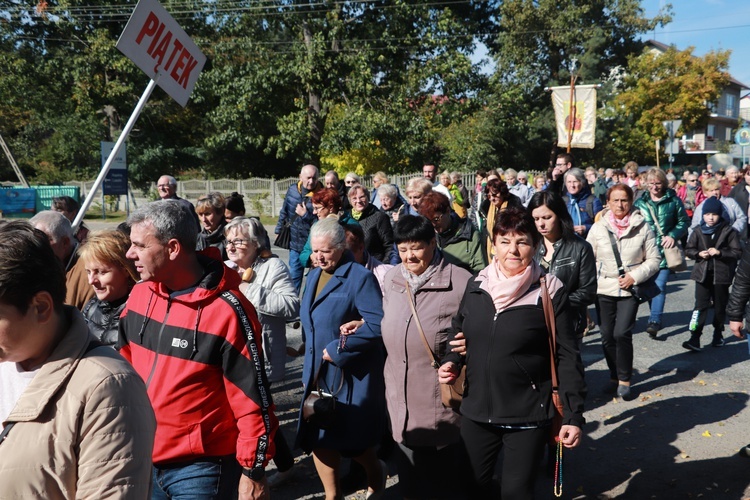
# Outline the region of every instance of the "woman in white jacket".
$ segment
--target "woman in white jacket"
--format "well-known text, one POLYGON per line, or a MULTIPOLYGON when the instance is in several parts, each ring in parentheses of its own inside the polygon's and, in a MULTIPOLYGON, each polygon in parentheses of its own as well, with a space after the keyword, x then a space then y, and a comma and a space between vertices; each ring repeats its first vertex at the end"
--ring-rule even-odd
POLYGON ((299 316, 299 298, 285 263, 270 252, 270 242, 266 230, 257 218, 237 217, 227 224, 225 229, 227 254, 230 260, 226 261, 227 266, 238 271, 242 279, 239 289, 250 301, 256 309, 263 329, 263 344, 268 378, 271 383, 283 380, 285 371, 286 351, 286 322, 299 316))
POLYGON ((609 369, 611 382, 609 388, 625 401, 634 398, 630 388, 633 362, 632 332, 635 325, 638 303, 630 291, 633 285, 641 284, 658 272, 661 256, 657 248, 654 234, 638 209, 631 211, 634 195, 632 189, 625 184, 616 184, 607 191, 608 210, 603 211, 600 220, 593 225, 586 239, 591 244, 596 260, 600 327, 605 358, 609 369), (610 234, 614 237, 623 267, 622 273, 618 268, 610 234))

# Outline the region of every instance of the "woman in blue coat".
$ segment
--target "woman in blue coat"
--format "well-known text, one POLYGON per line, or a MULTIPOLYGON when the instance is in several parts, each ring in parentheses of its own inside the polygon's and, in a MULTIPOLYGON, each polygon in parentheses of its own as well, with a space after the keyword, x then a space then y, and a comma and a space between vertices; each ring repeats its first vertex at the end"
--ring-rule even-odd
POLYGON ((360 463, 366 471, 368 482, 368 498, 381 493, 385 487, 385 466, 376 458, 375 447, 384 432, 385 420, 384 382, 383 378, 384 352, 380 327, 383 314, 380 288, 374 276, 362 266, 356 263, 346 247, 345 232, 336 220, 325 219, 318 222, 311 230, 311 241, 314 259, 319 265, 309 273, 301 304, 300 316, 306 346, 302 380, 305 386, 303 400, 315 389, 315 376, 319 373, 317 387, 336 396, 337 401, 334 425, 324 429, 304 420, 301 410, 296 443, 307 452, 312 452, 316 468, 326 492, 326 498, 342 498, 338 470, 341 457, 351 458, 360 463))

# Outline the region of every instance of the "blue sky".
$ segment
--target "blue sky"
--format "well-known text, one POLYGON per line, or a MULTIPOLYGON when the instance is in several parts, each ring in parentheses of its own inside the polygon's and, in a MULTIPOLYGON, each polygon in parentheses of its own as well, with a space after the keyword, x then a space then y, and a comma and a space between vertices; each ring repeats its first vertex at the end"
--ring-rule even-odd
POLYGON ((744 84, 750 86, 750 0, 643 0, 642 4, 647 17, 653 17, 663 5, 672 3, 673 21, 664 27, 644 35, 643 39, 653 39, 666 44, 674 44, 679 51, 691 46, 695 47, 694 55, 701 56, 712 50, 731 50, 729 71, 732 76, 744 84))

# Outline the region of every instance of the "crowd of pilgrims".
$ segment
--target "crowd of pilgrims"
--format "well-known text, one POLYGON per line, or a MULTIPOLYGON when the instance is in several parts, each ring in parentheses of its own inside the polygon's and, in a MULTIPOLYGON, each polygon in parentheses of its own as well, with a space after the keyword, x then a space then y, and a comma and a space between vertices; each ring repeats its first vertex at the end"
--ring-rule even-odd
MULTIPOLYGON (((194 209, 201 229, 195 248, 214 255, 241 276, 240 290, 256 308, 261 323, 267 381, 283 382, 288 356, 304 356, 302 399, 317 389, 332 393, 338 401, 335 424, 324 429, 299 418, 294 444, 277 433, 274 485, 279 487, 292 472, 294 447, 311 454, 328 499, 341 498, 341 458, 354 460, 363 469, 370 499, 382 495, 387 468, 378 455, 378 446, 390 439, 403 498, 490 498, 499 451, 505 451, 500 480, 503 498, 533 498, 538 465, 547 447, 553 413, 549 333, 542 299, 548 294, 556 327, 555 361, 564 418, 558 438, 569 449, 581 443, 586 385, 579 349, 581 338, 597 325, 611 381, 605 390, 624 400, 633 400, 633 336, 639 304, 632 287, 654 279, 660 292, 649 301, 648 335, 658 337, 670 273, 662 250, 681 244, 687 257, 694 260, 695 306, 684 348, 698 352, 709 309, 714 309, 711 346, 722 346, 728 290, 747 234, 749 170, 690 172, 678 181, 674 174, 655 167, 642 172, 631 161, 622 171, 573 168, 570 155, 560 155, 547 175, 534 177, 514 170, 477 172, 475 186, 463 186, 460 174, 436 174, 434 166, 425 166, 424 176, 411 179, 402 193, 381 171, 373 177, 374 190, 365 188, 356 174, 348 174, 341 185, 330 171, 321 182, 316 177, 303 199, 304 211, 315 215, 304 238, 303 250, 291 252, 289 266, 274 254, 270 236, 258 218, 246 216, 242 195, 213 192, 198 199, 194 209), (440 384, 453 384, 464 366, 467 374, 460 411, 442 405, 440 384), (287 346, 286 325, 301 321, 303 345, 287 346), (290 269, 308 269, 304 291, 290 269)), ((117 343, 118 317, 139 274, 125 255, 130 245, 125 224, 116 230, 92 231, 81 225, 77 254, 83 261, 94 296, 81 308, 93 333, 105 344, 117 343)), ((72 221, 78 209, 74 199, 57 198, 52 207, 72 221)))

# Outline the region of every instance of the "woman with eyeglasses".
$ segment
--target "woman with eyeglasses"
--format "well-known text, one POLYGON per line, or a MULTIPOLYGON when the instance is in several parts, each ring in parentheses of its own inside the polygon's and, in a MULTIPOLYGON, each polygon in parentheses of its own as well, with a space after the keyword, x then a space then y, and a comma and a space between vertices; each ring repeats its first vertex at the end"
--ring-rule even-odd
MULTIPOLYGON (((729 196, 735 200, 745 214, 747 214, 750 220, 750 166, 746 166, 741 170, 742 177, 730 191, 729 196)), ((740 235, 743 246, 750 238, 750 229, 747 229, 740 235)))
POLYGON ((482 220, 482 241, 483 249, 487 262, 491 262, 494 255, 494 246, 492 240, 492 229, 499 214, 508 208, 513 207, 525 208, 519 198, 510 192, 506 183, 500 179, 494 178, 487 182, 485 189, 485 194, 486 198, 480 207, 479 213, 482 220))
POLYGON ((647 176, 648 191, 643 194, 633 205, 639 210, 655 234, 657 246, 662 257, 656 282, 661 293, 650 301, 650 314, 647 327, 647 332, 654 340, 661 328, 661 322, 666 296, 666 286, 670 272, 663 254, 663 249, 672 248, 686 234, 690 224, 690 220, 681 201, 673 190, 668 188, 668 183, 665 172, 661 169, 654 167, 648 171, 647 176))
MULTIPOLYGON (((312 197, 313 214, 317 216, 318 220, 313 223, 315 224, 322 219, 331 218, 338 220, 342 225, 353 224, 359 224, 348 213, 342 210, 342 200, 336 189, 327 188, 317 191, 312 197)), ((313 267, 317 264, 312 261, 312 250, 310 236, 298 258, 303 267, 313 267)))
MULTIPOLYGON (((267 378, 270 384, 284 380, 286 356, 286 321, 299 317, 300 300, 286 264, 270 251, 270 239, 262 223, 257 218, 235 217, 225 226, 226 246, 229 259, 224 264, 237 271, 242 280, 239 289, 255 307, 262 329, 262 339, 267 378)), ((291 476, 294 459, 280 428, 275 437, 276 451, 274 462, 278 470, 277 474, 269 478, 269 485, 278 486, 291 476)))
POLYGON ((694 209, 705 200, 706 196, 703 192, 701 184, 699 183, 697 174, 691 172, 687 174, 685 185, 679 187, 676 192, 677 196, 682 200, 685 210, 689 217, 693 217, 694 209))

